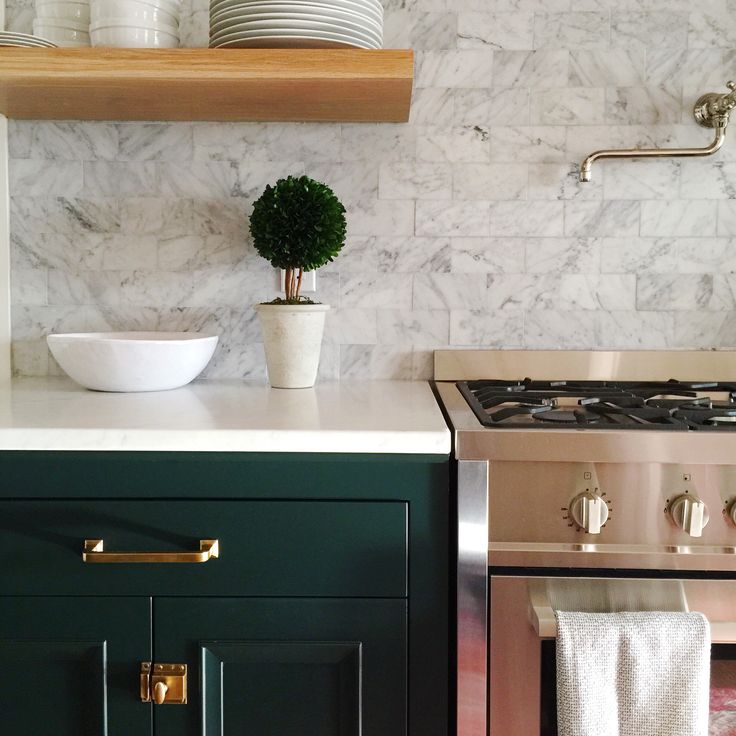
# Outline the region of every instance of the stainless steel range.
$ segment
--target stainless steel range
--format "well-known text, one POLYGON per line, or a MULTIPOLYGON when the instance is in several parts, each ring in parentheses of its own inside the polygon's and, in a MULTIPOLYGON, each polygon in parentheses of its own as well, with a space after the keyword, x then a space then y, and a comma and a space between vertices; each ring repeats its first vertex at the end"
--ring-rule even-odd
POLYGON ((555 610, 700 610, 709 617, 714 642, 713 675, 711 734, 736 734, 736 352, 438 351, 434 357, 437 392, 454 431, 458 479, 458 736, 530 736, 556 734, 554 667, 555 610))

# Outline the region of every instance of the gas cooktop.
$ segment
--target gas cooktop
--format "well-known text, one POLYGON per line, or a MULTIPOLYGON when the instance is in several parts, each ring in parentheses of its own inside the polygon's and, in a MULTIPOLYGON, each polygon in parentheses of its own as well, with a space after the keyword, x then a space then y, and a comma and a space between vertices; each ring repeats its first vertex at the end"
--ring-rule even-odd
POLYGON ((694 431, 736 431, 736 383, 668 380, 664 381, 541 381, 526 378, 517 381, 497 380, 480 380, 456 382, 457 387, 481 423, 487 427, 538 429, 548 428, 604 429, 694 431))

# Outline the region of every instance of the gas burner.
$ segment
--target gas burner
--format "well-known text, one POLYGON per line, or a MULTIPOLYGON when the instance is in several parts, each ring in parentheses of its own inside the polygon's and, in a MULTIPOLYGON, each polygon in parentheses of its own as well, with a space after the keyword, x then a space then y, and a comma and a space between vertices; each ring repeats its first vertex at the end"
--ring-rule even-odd
POLYGON ((637 429, 722 431, 736 431, 736 383, 677 381, 673 379, 661 382, 569 381, 537 381, 526 378, 518 381, 473 381, 457 383, 459 389, 484 427, 541 428, 553 425, 578 429, 637 429))

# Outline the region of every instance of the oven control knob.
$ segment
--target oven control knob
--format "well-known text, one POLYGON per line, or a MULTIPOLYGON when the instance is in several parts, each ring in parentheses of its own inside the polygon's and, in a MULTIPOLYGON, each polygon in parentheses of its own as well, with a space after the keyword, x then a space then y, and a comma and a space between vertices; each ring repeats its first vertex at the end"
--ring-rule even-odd
POLYGON ((677 526, 693 537, 701 537, 703 529, 707 524, 709 520, 709 514, 705 503, 698 498, 694 496, 683 494, 674 499, 669 506, 669 513, 672 519, 677 526))
POLYGON ((736 500, 734 500, 731 504, 729 509, 728 510, 731 522, 735 525, 736 525, 736 500))
POLYGON ((609 509, 604 499, 598 494, 590 491, 586 491, 573 498, 569 506, 569 512, 572 519, 582 530, 589 534, 599 534, 602 526, 608 521, 609 509))

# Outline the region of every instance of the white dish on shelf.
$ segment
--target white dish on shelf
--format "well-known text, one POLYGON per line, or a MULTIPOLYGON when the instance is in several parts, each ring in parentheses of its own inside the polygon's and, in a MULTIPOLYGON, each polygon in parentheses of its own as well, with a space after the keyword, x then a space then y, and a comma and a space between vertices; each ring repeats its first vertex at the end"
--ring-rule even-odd
POLYGON ((92 24, 104 23, 107 19, 118 18, 124 18, 133 25, 146 26, 153 24, 162 24, 178 28, 181 8, 179 3, 168 0, 155 0, 151 2, 144 0, 92 0, 91 9, 91 20, 92 24))
POLYGON ((178 30, 168 26, 161 28, 155 28, 145 27, 129 24, 125 21, 116 24, 112 21, 106 21, 104 25, 90 25, 90 34, 93 46, 98 47, 139 48, 177 48, 179 44, 178 30))
POLYGON ((241 33, 260 33, 266 35, 303 35, 308 36, 314 33, 322 33, 342 35, 353 40, 359 40, 371 48, 380 48, 382 43, 380 38, 376 35, 350 28, 338 23, 307 21, 279 21, 245 22, 236 24, 211 36, 211 42, 218 43, 230 36, 241 33))
POLYGON ((173 332, 113 332, 109 333, 87 333, 53 334, 46 338, 52 354, 61 367, 73 380, 89 389, 110 392, 136 392, 170 390, 187 384, 200 374, 212 357, 219 337, 195 333, 173 332))
POLYGON ((72 22, 89 24, 90 18, 90 7, 89 3, 75 2, 63 0, 45 0, 42 2, 36 2, 35 8, 37 19, 50 19, 67 20, 72 22))
MULTIPOLYGON (((88 30, 80 30, 69 23, 34 20, 33 25, 34 33, 62 47, 90 46, 90 35, 88 30)), ((73 24, 78 27, 81 24, 73 24)))
POLYGON ((231 9, 241 6, 251 6, 256 7, 262 4, 270 5, 275 4, 283 5, 290 9, 295 7, 304 10, 319 10, 324 7, 328 7, 349 12, 358 12, 372 16, 379 22, 383 22, 383 6, 376 0, 316 0, 312 3, 312 0, 260 0, 251 4, 245 0, 211 0, 210 7, 210 17, 224 10, 231 9))
POLYGON ((313 22, 327 23, 375 36, 378 41, 382 41, 382 29, 380 25, 364 17, 334 11, 321 13, 281 13, 277 12, 259 13, 250 12, 243 15, 235 12, 213 19, 210 24, 210 30, 211 36, 225 28, 247 23, 256 26, 258 22, 272 21, 274 26, 283 24, 287 27, 296 23, 313 22))
POLYGON ((46 39, 34 35, 0 31, 0 46, 7 47, 42 48, 57 48, 56 44, 46 39))
POLYGON ((303 32, 297 32, 293 34, 284 32, 277 33, 248 32, 232 34, 232 37, 210 44, 210 48, 303 48, 312 49, 335 48, 355 48, 372 49, 379 48, 353 37, 341 34, 312 31, 307 35, 303 32))
POLYGON ((329 5, 293 2, 284 2, 280 0, 262 0, 256 3, 246 3, 241 0, 239 2, 230 4, 210 11, 210 22, 213 23, 223 17, 243 16, 261 13, 286 13, 296 16, 313 13, 322 15, 326 14, 350 18, 356 17, 370 21, 380 29, 383 25, 383 18, 371 10, 358 6, 354 7, 338 7, 329 5))

